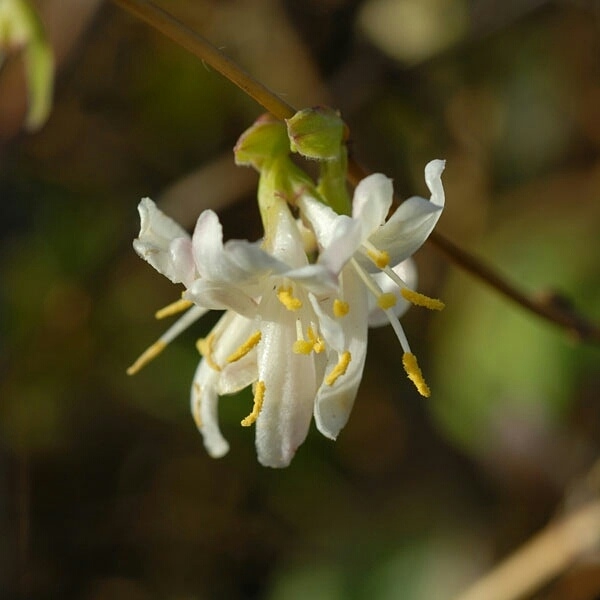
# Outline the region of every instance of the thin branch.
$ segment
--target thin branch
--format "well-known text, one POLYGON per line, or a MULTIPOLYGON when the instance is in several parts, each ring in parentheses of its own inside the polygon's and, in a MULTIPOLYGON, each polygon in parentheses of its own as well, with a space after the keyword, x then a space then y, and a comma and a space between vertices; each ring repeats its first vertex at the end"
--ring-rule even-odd
POLYGON ((238 65, 201 36, 192 30, 165 11, 150 2, 143 0, 113 0, 114 3, 163 34, 218 71, 273 115, 280 119, 290 118, 295 114, 296 110, 255 79, 238 65))
POLYGON ((600 546, 600 501, 593 501, 561 520, 548 526, 528 541, 519 549, 476 582, 463 593, 454 600, 517 600, 525 597, 546 584, 588 554, 600 546))
MULTIPOLYGON (((453 263, 494 289, 523 308, 550 322, 563 328, 578 340, 599 343, 600 339, 600 328, 589 321, 575 311, 569 300, 556 293, 546 293, 537 297, 532 297, 521 291, 510 283, 495 270, 485 263, 462 249, 438 232, 433 231, 427 241, 445 254, 453 263)), ((349 179, 355 185, 368 174, 357 163, 349 161, 349 179)))
MULTIPOLYGON (((160 32, 218 71, 252 98, 278 119, 287 119, 295 114, 296 109, 255 79, 238 65, 197 33, 187 27, 168 13, 146 0, 113 0, 113 2, 160 32)), ((548 294, 539 298, 533 298, 520 291, 489 266, 457 246, 438 232, 433 232, 427 240, 444 253, 451 261, 525 309, 563 328, 580 340, 600 343, 600 328, 575 312, 568 301, 554 294, 548 294)), ((366 174, 360 165, 351 156, 349 160, 348 179, 355 186, 366 174)))

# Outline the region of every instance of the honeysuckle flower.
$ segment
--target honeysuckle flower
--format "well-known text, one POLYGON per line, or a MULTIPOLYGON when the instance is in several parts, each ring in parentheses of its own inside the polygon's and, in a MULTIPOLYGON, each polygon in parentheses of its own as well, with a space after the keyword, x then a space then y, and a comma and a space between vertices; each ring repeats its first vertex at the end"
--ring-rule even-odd
POLYGON ((162 350, 173 338, 210 309, 227 309, 211 333, 196 345, 203 356, 194 377, 191 393, 192 412, 210 456, 221 457, 229 448, 220 431, 218 420, 218 397, 253 385, 255 407, 241 425, 256 424, 256 447, 259 461, 265 466, 286 467, 307 435, 314 409, 317 392, 323 388, 334 391, 344 379, 352 352, 365 341, 352 336, 351 327, 342 332, 340 324, 322 311, 321 304, 335 294, 337 280, 325 264, 308 264, 300 231, 285 201, 274 197, 268 209, 269 235, 261 244, 237 240, 223 244, 221 225, 213 211, 205 211, 200 215, 192 238, 146 198, 140 204, 141 232, 134 244, 136 251, 156 269, 174 282, 185 284, 183 298, 158 314, 164 316, 188 308, 186 313, 132 365, 128 372, 134 373, 162 350))
POLYGON ((366 348, 367 325, 378 326, 387 321, 392 325, 404 352, 403 365, 409 377, 422 395, 429 396, 429 391, 398 318, 410 303, 438 310, 444 307, 440 301, 426 297, 413 290, 414 269, 409 261, 410 257, 424 242, 435 226, 444 207, 444 192, 441 179, 445 161, 435 160, 425 166, 425 181, 431 193, 430 201, 419 197, 412 197, 401 204, 386 222, 386 218, 393 200, 393 187, 390 179, 380 174, 373 174, 362 180, 355 190, 352 207, 352 216, 339 215, 310 194, 303 195, 297 202, 302 215, 312 228, 322 251, 321 260, 340 276, 339 297, 321 304, 321 309, 335 320, 357 342, 345 378, 346 386, 345 393, 332 393, 324 387, 316 398, 315 417, 319 431, 334 439, 348 418, 362 373, 366 348))

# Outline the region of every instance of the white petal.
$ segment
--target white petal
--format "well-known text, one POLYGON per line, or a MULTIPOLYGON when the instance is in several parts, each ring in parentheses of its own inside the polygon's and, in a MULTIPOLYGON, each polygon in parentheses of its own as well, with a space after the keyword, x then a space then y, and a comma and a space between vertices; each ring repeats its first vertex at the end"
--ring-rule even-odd
POLYGON ((445 196, 441 178, 441 176, 445 168, 445 160, 436 159, 429 162, 425 168, 425 181, 431 193, 430 201, 438 206, 443 207, 445 203, 445 196))
MULTIPOLYGON (((387 251, 392 264, 398 264, 413 254, 425 241, 435 226, 442 212, 444 205, 444 193, 441 178, 445 163, 441 160, 434 160, 427 164, 425 171, 426 182, 431 192, 431 201, 418 197, 412 197, 402 203, 386 223, 370 237, 369 241, 375 245, 378 249, 387 251)), ((361 263, 371 271, 375 270, 373 264, 369 265, 367 259, 361 257, 361 263)))
POLYGON ((375 173, 361 180, 355 190, 353 200, 352 216, 362 224, 363 230, 363 237, 367 237, 385 221, 393 200, 393 189, 392 180, 379 173, 375 173))
POLYGON ((280 199, 272 208, 269 212, 269 219, 273 219, 275 225, 268 228, 272 233, 271 237, 268 241, 270 246, 266 250, 279 260, 288 265, 291 269, 302 267, 308 263, 302 238, 294 219, 286 202, 280 199))
POLYGON ((183 228, 157 208, 154 202, 149 198, 145 198, 137 205, 141 223, 139 237, 133 241, 133 246, 138 254, 158 271, 176 283, 190 279, 190 256, 191 250, 190 237, 183 228))
POLYGON ((171 262, 174 268, 178 278, 187 288, 197 276, 195 262, 193 257, 192 244, 190 238, 176 238, 171 243, 169 247, 169 251, 171 262))
POLYGON ((338 282, 337 276, 326 266, 321 264, 310 264, 284 273, 285 277, 301 284, 307 290, 316 294, 321 295, 327 294, 337 290, 338 282))
POLYGON ((248 386, 257 379, 256 348, 252 349, 249 354, 234 362, 228 363, 228 359, 258 328, 258 323, 253 319, 249 319, 232 312, 227 312, 227 319, 223 318, 224 328, 215 327, 214 358, 222 368, 217 385, 217 390, 220 395, 235 393, 248 386))
POLYGON ((277 273, 283 272, 289 268, 285 263, 279 260, 261 248, 259 242, 251 242, 244 240, 231 240, 225 244, 225 250, 231 263, 240 269, 240 277, 252 278, 260 276, 270 272, 277 273))
POLYGON ((325 246, 319 257, 318 262, 325 265, 330 270, 334 273, 339 274, 347 262, 359 248, 364 239, 362 225, 360 221, 341 215, 336 220, 333 225, 331 238, 329 244, 325 246))
MULTIPOLYGON (((379 272, 372 275, 375 280, 384 293, 394 293, 396 297, 396 303, 392 310, 397 317, 402 316, 408 309, 412 305, 400 294, 400 289, 392 279, 383 272, 379 272)), ((416 289, 418 280, 417 268, 413 260, 409 258, 394 267, 393 271, 403 280, 407 287, 413 290, 416 289)), ((374 296, 369 294, 368 298, 369 302, 369 312, 368 321, 369 327, 378 327, 390 324, 389 320, 384 311, 378 307, 374 296)))
MULTIPOLYGON (((328 346, 334 349, 337 353, 343 351, 345 339, 344 332, 342 326, 343 319, 336 319, 325 312, 319 300, 313 294, 309 294, 309 299, 317 317, 320 331, 328 346)), ((330 306, 334 303, 329 299, 325 301, 330 306)))
POLYGON ((258 348, 258 381, 264 381, 265 391, 263 406, 256 422, 256 448, 259 462, 265 466, 280 468, 289 465, 297 449, 305 439, 310 425, 316 389, 314 362, 311 355, 296 354, 291 349, 296 339, 295 316, 284 308, 274 297, 266 299, 270 306, 266 307, 264 312, 273 318, 262 325, 262 338, 258 348))
POLYGON ((308 195, 302 195, 298 201, 298 206, 303 217, 308 223, 313 231, 318 242, 323 247, 327 247, 330 243, 333 232, 333 228, 337 218, 340 217, 331 208, 313 197, 308 195))
POLYGON ((205 210, 200 215, 197 221, 192 240, 194 257, 199 274, 204 278, 209 280, 235 282, 243 275, 231 262, 224 250, 222 238, 222 227, 217 215, 211 210, 205 210))
MULTIPOLYGON (((338 378, 331 386, 324 381, 320 386, 317 393, 314 414, 317 428, 324 436, 335 440, 341 430, 347 422, 362 378, 367 348, 367 291, 353 269, 348 268, 343 274, 343 286, 344 296, 350 307, 349 313, 339 319, 344 333, 344 349, 350 352, 351 359, 345 373, 338 378)), ((338 352, 334 352, 327 370, 327 374, 336 365, 338 352)))
POLYGON ((222 370, 217 389, 218 393, 222 395, 231 394, 235 393, 247 387, 256 381, 258 376, 256 350, 252 350, 251 352, 236 362, 226 365, 222 370))
POLYGON ((233 285, 224 284, 220 285, 214 283, 203 279, 196 279, 183 294, 183 298, 191 301, 198 305, 209 309, 218 310, 223 310, 230 309, 245 317, 252 318, 256 315, 257 305, 253 298, 245 293, 245 291, 233 285))
POLYGON ((199 429, 203 437, 205 448, 211 457, 219 458, 225 455, 229 450, 229 445, 221 433, 218 420, 218 397, 216 389, 216 384, 219 374, 207 364, 205 360, 201 360, 194 376, 191 391, 191 409, 199 429))

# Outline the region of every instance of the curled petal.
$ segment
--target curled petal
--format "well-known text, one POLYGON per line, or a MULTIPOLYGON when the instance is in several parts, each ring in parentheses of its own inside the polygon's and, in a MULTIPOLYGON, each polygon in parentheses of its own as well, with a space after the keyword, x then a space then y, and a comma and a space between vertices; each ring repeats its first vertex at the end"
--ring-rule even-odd
MULTIPOLYGON (((401 316, 409 309, 410 304, 401 294, 401 288, 389 277, 383 271, 372 275, 375 280, 384 293, 393 293, 396 297, 396 303, 392 309, 397 318, 401 316)), ((394 267, 393 270, 400 278, 405 283, 407 287, 414 290, 416 288, 418 279, 417 269, 413 260, 409 258, 394 267)), ((369 306, 368 325, 373 328, 383 326, 389 324, 389 320, 384 311, 378 307, 374 296, 369 295, 368 300, 369 306)))
POLYGON ((429 162, 425 168, 425 181, 431 193, 430 201, 438 206, 443 207, 445 203, 445 194, 441 180, 441 176, 445 168, 445 160, 436 159, 429 162))
POLYGON ((393 201, 393 189, 392 180, 380 173, 375 173, 361 180, 354 191, 352 214, 353 218, 361 222, 363 230, 363 238, 367 237, 380 226, 384 223, 393 201))
POLYGON ((229 445, 221 433, 218 420, 218 396, 216 388, 218 373, 208 365, 205 360, 201 360, 194 376, 191 391, 191 410, 199 430, 202 434, 205 447, 209 455, 214 458, 219 458, 225 455, 229 450, 229 445))
MULTIPOLYGON (((413 254, 425 241, 435 226, 442 212, 444 205, 444 193, 441 178, 445 163, 439 159, 428 163, 425 170, 426 183, 432 193, 430 201, 417 197, 413 197, 402 203, 386 223, 370 237, 369 241, 379 249, 387 251, 393 264, 398 264, 413 254)), ((374 266, 365 259, 361 259, 361 263, 373 272, 374 266)))
POLYGON ((139 237, 133 241, 133 246, 137 253, 160 273, 166 276, 174 283, 189 281, 193 275, 193 262, 191 258, 191 246, 190 237, 183 228, 157 208, 154 202, 149 198, 145 198, 137 205, 141 223, 139 237))

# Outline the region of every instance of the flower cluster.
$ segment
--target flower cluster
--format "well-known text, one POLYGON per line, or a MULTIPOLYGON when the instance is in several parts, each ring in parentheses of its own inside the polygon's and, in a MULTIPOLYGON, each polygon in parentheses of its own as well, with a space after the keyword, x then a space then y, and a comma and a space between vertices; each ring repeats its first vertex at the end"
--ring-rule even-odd
POLYGON ((403 366, 421 395, 430 395, 398 318, 411 303, 439 310, 444 304, 415 292, 416 270, 410 258, 432 231, 445 205, 441 177, 445 162, 435 159, 425 167, 425 181, 432 195, 429 200, 417 197, 404 201, 386 221, 393 198, 392 181, 378 173, 365 178, 356 188, 351 206, 344 207, 345 187, 340 178, 346 169, 342 127, 335 129, 336 141, 319 138, 319 128, 324 118, 335 124, 336 115, 308 110, 286 124, 262 118, 241 137, 235 149, 236 162, 256 167, 260 174, 258 203, 264 227, 264 238, 254 243, 235 239, 224 243, 219 218, 209 209, 199 215, 192 237, 146 198, 140 202, 141 231, 133 246, 137 253, 171 281, 185 286, 181 299, 158 313, 160 317, 187 311, 127 370, 132 375, 159 353, 174 338, 209 310, 225 311, 209 335, 196 343, 202 357, 192 381, 191 410, 209 455, 221 458, 230 449, 220 430, 218 419, 218 398, 252 385, 255 403, 242 426, 255 424, 258 461, 268 467, 286 467, 306 437, 313 414, 318 431, 334 440, 347 421, 355 399, 365 363, 368 327, 390 322, 403 348, 403 366), (303 153, 303 142, 309 142, 312 159, 325 146, 329 154, 322 162, 321 176, 317 185, 290 160, 290 140, 294 150, 303 153))

